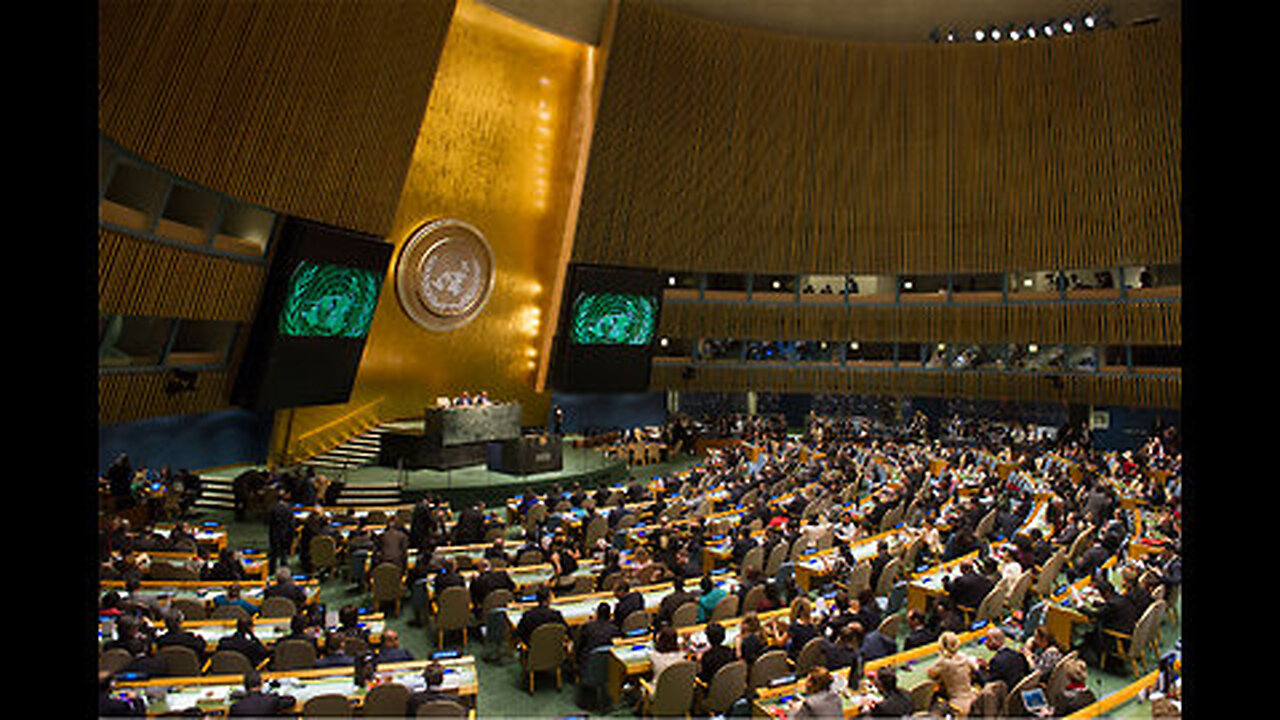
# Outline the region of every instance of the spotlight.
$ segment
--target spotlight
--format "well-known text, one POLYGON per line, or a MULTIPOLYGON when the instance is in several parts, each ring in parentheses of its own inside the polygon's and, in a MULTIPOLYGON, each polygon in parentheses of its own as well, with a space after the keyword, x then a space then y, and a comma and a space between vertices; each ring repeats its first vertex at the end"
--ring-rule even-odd
POLYGON ((1096 23, 1095 19, 1092 14, 1088 14, 1084 16, 1083 21, 1084 26, 1088 29, 1092 29, 1095 27, 1096 23))
POLYGON ((1068 34, 1072 33, 1074 29, 1074 26, 1070 19, 1068 19, 1063 21, 1062 26, 1063 30, 1068 34))
POLYGON ((660 345, 663 347, 667 347, 669 344, 669 339, 663 336, 660 340, 660 345))
POLYGON ((1010 40, 1016 41, 1020 40, 1021 36, 1020 32, 1015 28, 1010 28, 1008 33, 1010 40))
POLYGON ((1047 37, 1052 37, 1053 33, 1053 29, 1052 20, 1043 26, 1043 34, 1047 37))
POLYGON ((981 29, 977 29, 979 30, 975 30, 974 35, 975 40, 979 42, 983 41, 985 37, 985 32, 981 29))
POLYGON ((956 38, 955 29, 950 29, 947 33, 946 38, 947 42, 955 42, 956 38))
POLYGON ((1028 25, 1025 30, 1026 37, 1033 40, 1036 36, 1036 29, 1034 25, 1028 25))
POLYGON ((676 283, 676 278, 673 276, 669 276, 668 279, 668 285, 673 287, 676 283))
POLYGON ((999 41, 1001 38, 1001 31, 997 27, 992 27, 989 33, 992 40, 995 41, 999 41))

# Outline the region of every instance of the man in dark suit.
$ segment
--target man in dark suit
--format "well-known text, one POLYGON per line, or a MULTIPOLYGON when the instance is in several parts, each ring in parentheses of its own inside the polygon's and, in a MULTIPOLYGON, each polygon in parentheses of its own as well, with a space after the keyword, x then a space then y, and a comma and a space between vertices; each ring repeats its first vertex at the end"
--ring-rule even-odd
POLYGON ((904 717, 912 715, 912 705, 908 696, 898 688, 895 668, 888 666, 880 669, 872 679, 883 698, 869 710, 868 714, 873 717, 904 717))
POLYGON ((165 617, 166 632, 156 638, 155 643, 158 652, 161 648, 172 645, 184 646, 193 650, 202 663, 206 657, 206 642, 203 638, 191 631, 182 628, 183 616, 179 610, 171 610, 165 617))
POLYGON ((295 697, 263 692, 261 675, 256 671, 250 671, 245 674, 244 681, 245 695, 229 708, 228 715, 253 717, 276 716, 286 715, 296 702, 295 697))
POLYGON ((961 574, 953 580, 944 580, 944 589, 956 605, 975 610, 994 586, 990 579, 977 572, 971 562, 964 562, 961 567, 961 574))
POLYGON ((938 630, 927 623, 924 613, 917 609, 910 609, 906 615, 906 619, 909 630, 903 645, 904 651, 937 641, 939 634, 938 630))
POLYGON ((598 604, 595 618, 581 627, 576 648, 576 658, 580 673, 585 671, 586 661, 589 655, 595 648, 609 645, 620 633, 618 627, 612 622, 610 606, 606 601, 598 604))
POLYGON ((642 593, 631 589, 629 581, 621 580, 615 588, 615 596, 617 600, 613 613, 613 621, 620 627, 629 614, 636 611, 646 609, 642 593))
POLYGON ((497 589, 505 589, 514 593, 516 589, 515 583, 505 570, 492 568, 487 559, 481 558, 474 563, 477 574, 470 583, 470 592, 473 608, 479 612, 488 593, 497 589))
POLYGON ((696 603, 696 596, 686 591, 684 585, 684 577, 677 575, 673 581, 673 590, 660 601, 657 616, 659 623, 670 623, 674 612, 685 603, 692 602, 696 603))
POLYGON ((444 674, 444 667, 437 662, 431 662, 423 669, 423 675, 425 682, 425 689, 411 694, 408 699, 406 709, 406 717, 415 717, 419 706, 429 702, 444 700, 458 702, 458 696, 442 690, 444 674))
POLYGON ((704 683, 709 685, 719 669, 725 665, 737 659, 733 649, 723 644, 726 634, 724 628, 717 622, 713 622, 707 624, 704 632, 709 646, 701 654, 698 660, 698 678, 704 683))
POLYGON ((486 530, 486 522, 483 502, 479 502, 462 510, 454 529, 453 543, 461 545, 480 543, 484 541, 486 530))
POLYGON ((893 558, 893 556, 889 549, 888 543, 884 540, 877 541, 877 552, 871 560, 871 569, 869 581, 871 588, 876 588, 880 577, 885 567, 893 558))
POLYGON ((1068 574, 1073 580, 1089 576, 1096 570, 1111 556, 1112 552, 1098 539, 1078 558, 1068 574))
POLYGON ((408 562, 409 535, 397 520, 393 518, 388 523, 384 531, 379 535, 376 551, 377 563, 388 562, 397 565, 402 572, 407 570, 408 562))
POLYGON ((441 571, 432 579, 432 587, 434 595, 437 597, 447 588, 455 586, 466 587, 466 582, 462 575, 457 571, 457 562, 452 558, 445 558, 442 563, 441 571))
POLYGON ((218 641, 218 650, 233 650, 241 653, 249 660, 250 664, 256 667, 271 654, 268 651, 260 640, 254 635, 254 624, 252 618, 242 617, 237 620, 235 633, 218 641))
POLYGON ((355 666, 355 657, 347 649, 347 637, 337 632, 331 632, 326 635, 325 646, 326 654, 315 662, 314 667, 320 668, 355 666))
POLYGON ((269 571, 274 571, 277 567, 288 563, 295 537, 296 527, 296 521, 293 511, 282 498, 278 497, 267 514, 268 534, 269 571))
POLYGON ((550 607, 551 594, 549 589, 544 586, 537 589, 537 605, 524 612, 516 628, 516 636, 528 646, 533 631, 544 623, 555 622, 567 626, 567 622, 559 611, 550 607))
POLYGON ((1114 643, 1104 632, 1108 630, 1127 635, 1132 634, 1139 615, 1132 599, 1117 592, 1103 576, 1095 575, 1092 581, 1104 598, 1104 602, 1097 610, 1094 616, 1096 624, 1090 638, 1090 646, 1100 657, 1103 649, 1114 643))
POLYGON ((410 661, 414 659, 412 653, 400 646, 398 634, 395 630, 388 628, 383 632, 380 646, 376 659, 379 664, 388 663, 410 661))
POLYGON ((1011 689, 1031 671, 1030 665, 1023 654, 1006 646, 1006 639, 1002 629, 993 626, 988 629, 985 640, 987 648, 993 651, 993 655, 988 659, 978 661, 983 669, 986 682, 1000 680, 1005 682, 1006 688, 1011 689))
POLYGON ((276 569, 275 581, 264 590, 264 599, 276 596, 285 597, 293 601, 296 607, 301 608, 306 602, 306 593, 295 583, 290 570, 287 566, 282 565, 276 569))

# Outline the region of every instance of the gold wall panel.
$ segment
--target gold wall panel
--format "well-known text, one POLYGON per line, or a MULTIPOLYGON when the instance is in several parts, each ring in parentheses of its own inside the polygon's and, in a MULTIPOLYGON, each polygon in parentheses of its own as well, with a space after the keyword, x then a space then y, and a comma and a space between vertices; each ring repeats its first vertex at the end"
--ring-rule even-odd
POLYGON ((874 273, 991 271, 1174 262, 1180 257, 1181 48, 1179 23, 1169 21, 1030 43, 846 43, 750 30, 695 18, 644 2, 622 2, 583 196, 574 258, 581 261, 689 271, 874 273))
POLYGON ((288 427, 273 443, 276 456, 286 444, 291 455, 315 453, 351 434, 351 428, 383 421, 417 417, 439 397, 486 390, 492 398, 521 402, 526 424, 544 424, 551 396, 534 388, 547 334, 554 333, 553 292, 568 257, 566 238, 575 177, 579 170, 591 94, 583 88, 594 81, 593 48, 526 25, 472 0, 459 0, 444 46, 388 238, 396 247, 349 403, 337 406, 302 408, 277 416, 276 428, 288 427), (439 218, 457 218, 478 228, 495 254, 496 278, 490 299, 482 312, 466 326, 447 332, 432 332, 414 323, 402 310, 395 295, 394 265, 411 233, 423 223, 439 218))

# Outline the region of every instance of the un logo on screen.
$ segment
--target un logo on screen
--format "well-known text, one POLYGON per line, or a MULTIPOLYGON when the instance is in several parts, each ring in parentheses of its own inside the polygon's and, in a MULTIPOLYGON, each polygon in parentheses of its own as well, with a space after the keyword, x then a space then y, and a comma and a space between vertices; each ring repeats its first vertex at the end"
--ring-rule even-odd
POLYGON ((408 316, 421 326, 434 331, 452 330, 465 325, 481 312, 491 293, 494 282, 494 261, 491 249, 481 233, 473 226, 456 219, 440 219, 425 224, 415 230, 403 247, 396 267, 396 290, 401 306, 408 316))

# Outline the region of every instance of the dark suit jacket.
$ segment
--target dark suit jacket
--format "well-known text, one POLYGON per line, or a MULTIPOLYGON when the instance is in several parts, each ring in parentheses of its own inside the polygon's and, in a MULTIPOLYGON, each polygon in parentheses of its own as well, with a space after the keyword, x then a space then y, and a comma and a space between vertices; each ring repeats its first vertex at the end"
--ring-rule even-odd
POLYGON ((459 698, 456 694, 435 690, 429 689, 412 693, 408 699, 406 709, 406 717, 415 717, 419 706, 428 702, 440 700, 446 700, 455 702, 459 702, 459 698))
POLYGON ((627 594, 620 598, 614 608, 613 615, 614 621, 620 626, 629 614, 638 610, 644 610, 645 606, 643 595, 637 591, 632 590, 627 594))
POLYGON ((318 659, 314 665, 315 668, 322 668, 346 666, 354 666, 356 658, 342 651, 332 654, 326 655, 318 659))
POLYGON ((462 511, 454 528, 454 539, 457 544, 476 544, 484 541, 486 516, 473 506, 462 511))
POLYGON ((937 641, 939 635, 938 631, 926 626, 910 631, 903 644, 903 651, 907 650, 937 641))
POLYGON ((1007 647, 1002 647, 989 661, 985 679, 989 682, 997 680, 1005 681, 1007 688, 1011 689, 1030 672, 1031 668, 1023 654, 1007 647))
POLYGON ((302 588, 295 584, 291 583, 284 585, 277 583, 272 583, 264 592, 264 598, 267 597, 279 596, 288 598, 294 601, 299 608, 306 602, 306 595, 302 588))
POLYGON ((294 705, 296 701, 292 696, 259 692, 247 693, 243 698, 232 705, 227 713, 231 716, 245 716, 254 717, 282 715, 294 705))
POLYGON ((887 696, 870 710, 869 715, 873 717, 907 717, 913 713, 910 700, 903 691, 899 690, 887 696))
POLYGON ((489 570, 475 577, 472 581, 470 587, 471 598, 474 606, 479 608, 490 591, 497 589, 506 589, 514 592, 516 588, 515 583, 505 571, 499 570, 489 570))
POLYGON ((820 631, 814 626, 809 624, 793 623, 789 629, 790 637, 788 643, 787 649, 789 657, 794 661, 798 656, 800 652, 807 643, 814 638, 819 636, 820 631))
POLYGON ((944 587, 948 592, 953 601, 958 605, 976 609, 981 602, 994 586, 992 582, 984 576, 977 573, 968 573, 960 576, 948 584, 944 583, 944 587))
POLYGON ((665 621, 670 621, 673 614, 680 606, 688 602, 692 602, 696 604, 697 597, 687 591, 673 591, 661 600, 658 610, 658 618, 665 621))
POLYGON ((1133 632, 1138 616, 1136 607, 1131 599, 1122 595, 1114 595, 1104 603, 1098 612, 1097 619, 1101 628, 1128 634, 1133 632))
POLYGON ((739 649, 741 659, 745 661, 749 666, 763 654, 770 649, 767 644, 761 636, 757 634, 750 634, 742 637, 739 649))
POLYGON ((557 622, 567 626, 567 623, 559 611, 549 607, 536 606, 523 613, 516 629, 517 637, 527 645, 533 631, 540 625, 550 622, 557 622))
POLYGON ((258 639, 247 635, 237 633, 219 640, 218 650, 233 650, 242 653, 255 667, 263 660, 271 654, 258 639))
POLYGON ((467 586, 464 579, 458 572, 451 572, 449 573, 437 574, 433 580, 432 584, 434 593, 438 596, 443 590, 453 586, 467 586))
POLYGON ((699 661, 698 677, 706 684, 710 684, 716 672, 723 666, 737 659, 733 649, 723 644, 710 647, 703 653, 699 661))
POLYGON ((156 638, 155 642, 157 649, 170 645, 179 645, 188 647, 194 651, 201 660, 205 659, 206 644, 205 640, 191 631, 180 630, 168 632, 156 638))
POLYGON ((876 630, 872 630, 864 637, 860 652, 862 659, 867 662, 896 653, 896 641, 883 635, 876 630))
POLYGON ((387 663, 411 661, 414 659, 411 653, 405 648, 389 648, 380 650, 376 659, 378 663, 387 663))
POLYGON ((580 666, 584 664, 588 655, 593 649, 610 644, 612 640, 620 635, 618 627, 610 621, 592 620, 581 627, 576 648, 577 659, 580 666))

